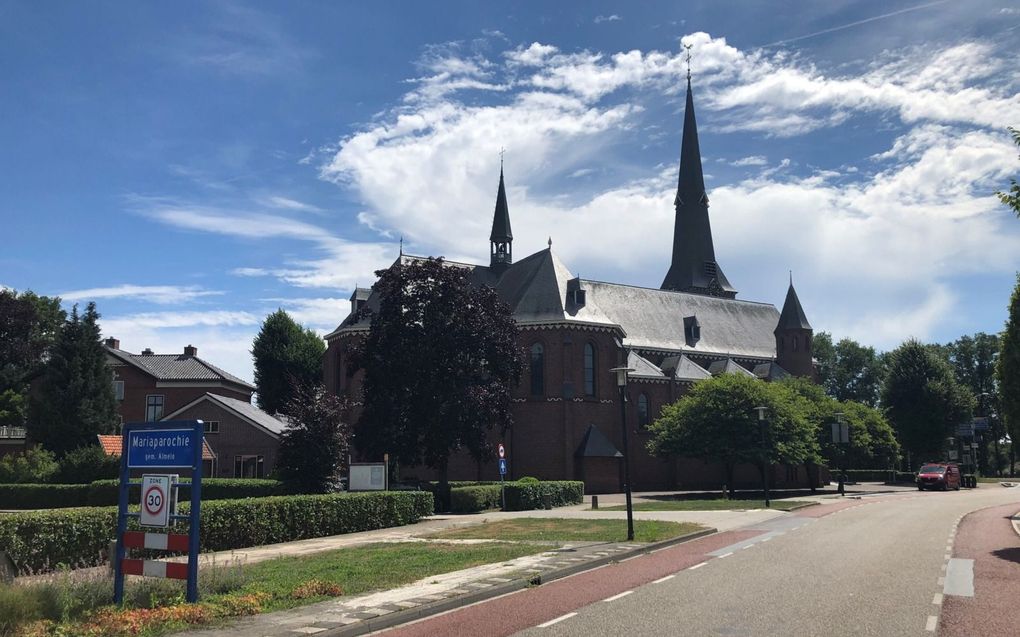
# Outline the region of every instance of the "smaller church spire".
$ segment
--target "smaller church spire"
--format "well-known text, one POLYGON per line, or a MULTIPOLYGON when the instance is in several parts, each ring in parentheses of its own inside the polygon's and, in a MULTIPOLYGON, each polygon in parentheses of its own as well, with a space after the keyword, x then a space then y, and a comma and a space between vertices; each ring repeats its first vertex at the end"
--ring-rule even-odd
POLYGON ((499 274, 512 263, 512 234, 503 173, 502 158, 503 151, 501 149, 501 164, 499 182, 490 238, 490 267, 499 274))
POLYGON ((792 270, 790 273, 790 283, 784 304, 776 330, 798 329, 807 330, 813 330, 807 319, 798 297, 792 281, 792 270))

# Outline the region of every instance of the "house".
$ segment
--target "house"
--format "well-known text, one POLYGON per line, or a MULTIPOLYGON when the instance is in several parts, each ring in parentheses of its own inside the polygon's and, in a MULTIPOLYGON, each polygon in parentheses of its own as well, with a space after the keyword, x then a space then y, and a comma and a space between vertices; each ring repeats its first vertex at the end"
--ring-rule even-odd
POLYGON ((264 478, 269 476, 276 466, 281 435, 287 426, 283 416, 271 416, 248 401, 208 392, 165 416, 161 420, 203 420, 205 428, 205 444, 209 446, 215 458, 214 468, 210 476, 221 478, 264 478))
POLYGON ((24 452, 26 448, 26 439, 27 431, 25 427, 5 426, 0 426, 0 458, 7 455, 24 452))
MULTIPOLYGON (((98 434, 97 438, 100 446, 108 456, 121 457, 123 448, 123 440, 120 434, 108 435, 98 434)), ((203 440, 202 457, 202 477, 214 477, 216 465, 216 456, 207 440, 203 440)), ((145 473, 157 473, 155 469, 136 469, 131 472, 132 477, 138 477, 145 473)), ((167 469, 166 472, 175 473, 186 477, 190 476, 190 469, 167 469)))
POLYGON ((115 394, 118 401, 117 411, 121 422, 157 421, 208 393, 220 395, 250 403, 255 387, 198 357, 198 349, 188 344, 181 354, 156 354, 148 347, 139 355, 122 350, 118 339, 110 337, 104 340, 108 363, 112 369, 115 394))
MULTIPOLYGON (((700 380, 721 373, 737 373, 773 380, 792 375, 814 378, 811 328, 791 280, 781 313, 771 304, 737 299, 737 291, 715 257, 690 81, 688 77, 678 182, 674 203, 675 221, 671 261, 659 289, 585 279, 573 274, 549 246, 516 262, 502 166, 492 223, 489 265, 446 262, 452 267, 464 268, 473 284, 492 287, 511 308, 519 329, 519 344, 527 357, 525 373, 513 394, 513 426, 503 441, 509 461, 509 478, 582 479, 590 493, 619 490, 622 441, 618 387, 612 369, 623 366, 633 369, 626 389, 628 446, 632 485, 637 489, 716 488, 724 482, 723 468, 694 459, 660 459, 647 454, 648 427, 664 405, 674 402, 700 380)), ((351 349, 367 335, 371 319, 357 310, 378 308, 379 299, 374 290, 358 288, 351 297, 352 312, 327 338, 323 377, 329 389, 350 399, 357 417, 364 371, 350 369, 351 349)), ((498 479, 494 461, 480 464, 459 453, 450 459, 450 479, 498 479)), ((778 467, 769 482, 778 486, 805 486, 809 477, 797 467, 778 467)), ((741 485, 758 485, 759 479, 753 466, 738 467, 734 480, 741 485)), ((401 254, 394 265, 422 258, 401 254)), ((432 477, 423 468, 419 477, 432 477)))

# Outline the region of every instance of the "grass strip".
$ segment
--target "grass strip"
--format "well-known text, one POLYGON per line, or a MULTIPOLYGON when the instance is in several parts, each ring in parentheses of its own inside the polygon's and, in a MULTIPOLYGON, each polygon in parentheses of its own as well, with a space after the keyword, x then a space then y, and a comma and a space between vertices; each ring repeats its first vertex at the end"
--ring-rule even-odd
MULTIPOLYGON (((765 508, 764 500, 703 499, 705 500, 669 500, 637 502, 633 504, 633 510, 638 511, 704 511, 761 509, 765 508)), ((786 511, 811 503, 807 501, 789 500, 773 500, 770 504, 772 509, 786 511)), ((601 507, 597 510, 604 511, 622 511, 626 508, 623 504, 618 506, 601 507)))
MULTIPOLYGON (((542 518, 515 518, 468 527, 444 531, 428 536, 432 538, 455 539, 495 539, 515 541, 587 541, 626 542, 626 520, 542 518)), ((655 542, 701 530, 707 527, 693 523, 640 520, 635 520, 635 542, 655 542)))

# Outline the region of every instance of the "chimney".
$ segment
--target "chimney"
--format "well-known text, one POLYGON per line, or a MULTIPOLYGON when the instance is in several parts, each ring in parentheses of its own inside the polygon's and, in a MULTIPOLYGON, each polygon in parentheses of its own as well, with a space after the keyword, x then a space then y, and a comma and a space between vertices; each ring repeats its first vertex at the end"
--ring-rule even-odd
POLYGON ((112 349, 120 349, 120 342, 118 339, 111 337, 107 337, 104 342, 105 346, 112 349))
POLYGON ((141 353, 142 356, 154 356, 154 352, 150 349, 152 348, 145 348, 141 353))
POLYGON ((197 357, 197 348, 189 344, 183 349, 184 356, 193 357, 197 357))

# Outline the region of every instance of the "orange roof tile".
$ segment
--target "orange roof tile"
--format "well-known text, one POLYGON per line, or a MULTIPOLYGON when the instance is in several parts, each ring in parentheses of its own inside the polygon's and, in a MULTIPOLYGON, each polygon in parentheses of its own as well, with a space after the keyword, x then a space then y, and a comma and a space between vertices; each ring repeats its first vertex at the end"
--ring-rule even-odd
MULTIPOLYGON (((120 456, 122 448, 122 435, 97 435, 100 444, 107 455, 114 456, 120 456)), ((207 440, 203 436, 203 449, 202 456, 203 460, 211 460, 215 459, 215 455, 210 446, 207 440)))

